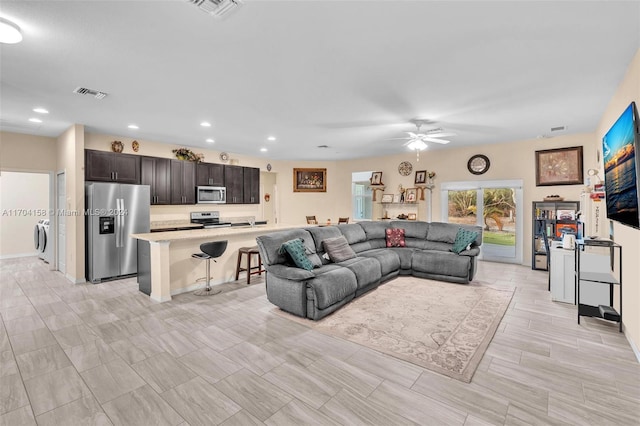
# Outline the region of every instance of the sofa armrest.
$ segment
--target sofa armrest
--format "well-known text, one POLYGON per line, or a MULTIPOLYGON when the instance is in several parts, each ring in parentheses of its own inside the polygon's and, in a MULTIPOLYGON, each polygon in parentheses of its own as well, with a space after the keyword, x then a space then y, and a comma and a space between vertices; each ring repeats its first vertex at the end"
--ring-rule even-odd
POLYGON ((295 267, 288 266, 280 264, 274 264, 266 267, 268 273, 270 273, 278 277, 283 279, 287 279, 295 281, 302 281, 316 277, 315 274, 311 271, 295 267))
POLYGON ((463 256, 474 257, 478 255, 479 255, 480 251, 479 247, 475 246, 468 250, 465 250, 459 253, 459 255, 463 256))

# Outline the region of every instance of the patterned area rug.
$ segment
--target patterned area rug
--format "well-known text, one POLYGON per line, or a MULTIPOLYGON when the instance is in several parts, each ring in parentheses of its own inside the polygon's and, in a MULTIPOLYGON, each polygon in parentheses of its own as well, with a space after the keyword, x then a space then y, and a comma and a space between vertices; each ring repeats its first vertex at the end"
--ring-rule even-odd
POLYGON ((464 382, 470 381, 508 306, 513 295, 513 289, 496 288, 477 282, 463 285, 409 277, 400 277, 355 300, 331 315, 317 322, 307 320, 315 330, 354 342, 464 382))

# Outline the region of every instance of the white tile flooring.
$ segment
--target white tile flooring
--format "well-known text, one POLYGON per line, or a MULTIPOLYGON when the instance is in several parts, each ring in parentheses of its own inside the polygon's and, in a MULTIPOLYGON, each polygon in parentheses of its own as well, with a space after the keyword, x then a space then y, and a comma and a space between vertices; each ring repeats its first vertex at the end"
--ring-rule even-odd
POLYGON ((165 304, 155 304, 137 290, 135 280, 129 279, 94 285, 74 285, 35 258, 0 261, 0 425, 44 424, 57 425, 94 424, 245 425, 362 424, 385 425, 493 425, 554 424, 635 425, 640 424, 640 367, 625 337, 617 331, 617 325, 588 318, 578 327, 574 306, 550 302, 546 274, 520 266, 481 262, 477 279, 516 288, 513 300, 471 383, 465 384, 346 341, 330 337, 272 314, 261 280, 248 287, 241 283, 229 283, 225 293, 203 299, 186 293, 165 304))

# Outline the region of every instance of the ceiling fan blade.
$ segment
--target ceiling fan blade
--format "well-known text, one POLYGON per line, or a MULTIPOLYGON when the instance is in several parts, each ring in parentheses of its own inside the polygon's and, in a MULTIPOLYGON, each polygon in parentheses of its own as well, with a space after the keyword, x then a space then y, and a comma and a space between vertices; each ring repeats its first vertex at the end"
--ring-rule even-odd
POLYGON ((421 135, 411 132, 405 132, 412 138, 419 138, 421 135))
POLYGON ((407 137, 403 138, 396 138, 384 139, 385 141, 402 140, 411 140, 411 138, 406 138, 407 137))
POLYGON ((449 140, 445 140, 429 137, 424 137, 420 140, 431 142, 442 144, 447 144, 451 142, 449 140))
POLYGON ((448 133, 442 132, 438 132, 436 133, 431 133, 424 135, 427 137, 437 137, 435 138, 444 137, 457 136, 457 134, 456 133, 446 132, 448 133))

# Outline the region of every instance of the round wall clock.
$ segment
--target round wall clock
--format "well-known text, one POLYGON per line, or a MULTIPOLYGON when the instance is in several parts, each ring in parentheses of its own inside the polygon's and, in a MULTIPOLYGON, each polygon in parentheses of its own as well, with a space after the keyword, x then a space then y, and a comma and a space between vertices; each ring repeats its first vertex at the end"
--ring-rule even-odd
POLYGON ((220 160, 224 162, 227 162, 229 159, 229 157, 228 153, 224 152, 221 152, 219 156, 220 160))
POLYGON ((270 171, 272 170, 272 166, 269 162, 266 166, 267 171, 271 172, 270 171))
POLYGON ((399 164, 398 169, 399 174, 403 176, 408 176, 412 171, 412 165, 409 161, 404 161, 399 164))
POLYGON ((467 166, 470 173, 477 175, 481 175, 488 171, 490 165, 490 161, 488 157, 482 154, 473 155, 468 161, 467 166))

